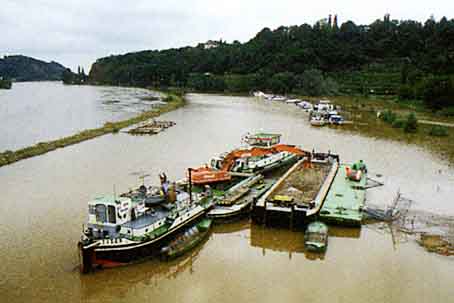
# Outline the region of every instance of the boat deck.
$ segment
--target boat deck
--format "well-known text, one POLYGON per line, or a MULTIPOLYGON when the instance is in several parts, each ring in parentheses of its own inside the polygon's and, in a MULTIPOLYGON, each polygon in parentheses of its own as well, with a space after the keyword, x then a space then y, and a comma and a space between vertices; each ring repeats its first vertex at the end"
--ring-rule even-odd
POLYGON ((151 225, 155 223, 168 215, 169 212, 163 209, 157 208, 152 210, 154 212, 150 212, 132 221, 124 223, 122 226, 127 228, 138 229, 151 225))
POLYGON ((358 226, 361 224, 362 216, 362 210, 365 200, 365 188, 367 180, 366 174, 364 175, 359 182, 349 180, 346 175, 346 164, 342 164, 339 169, 328 194, 326 198, 323 206, 320 212, 320 219, 326 222, 352 226, 358 226))
POLYGON ((234 204, 230 205, 217 205, 208 213, 208 217, 215 218, 226 218, 234 216, 244 211, 249 211, 250 207, 254 200, 258 198, 268 191, 275 182, 275 178, 265 178, 262 183, 255 184, 251 186, 250 190, 244 195, 237 200, 234 204))

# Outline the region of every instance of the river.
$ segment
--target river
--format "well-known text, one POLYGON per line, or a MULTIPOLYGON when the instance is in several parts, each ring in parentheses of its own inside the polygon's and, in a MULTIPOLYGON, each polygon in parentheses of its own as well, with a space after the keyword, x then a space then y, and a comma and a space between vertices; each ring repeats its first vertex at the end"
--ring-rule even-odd
POLYGON ((216 226, 208 240, 189 255, 169 263, 152 260, 140 264, 83 275, 79 274, 76 246, 87 211, 87 201, 98 194, 125 191, 139 182, 138 173, 147 172, 158 182, 158 173, 165 171, 171 179, 183 178, 186 168, 204 163, 212 156, 239 146, 241 136, 248 132, 262 130, 283 133, 283 142, 300 145, 305 148, 340 153, 342 161, 364 160, 373 174, 381 174, 386 186, 368 191, 368 201, 378 203, 391 200, 398 189, 407 197, 415 200, 415 207, 444 214, 454 214, 454 171, 445 161, 414 145, 365 137, 332 129, 312 128, 307 121, 307 116, 292 105, 269 103, 251 98, 193 94, 188 96, 187 106, 163 115, 162 119, 176 121, 175 126, 155 136, 131 136, 125 133, 111 134, 0 168, 1 199, 0 208, 0 253, 1 261, 0 291, 2 302, 145 302, 412 302, 450 302, 454 296, 454 259, 428 253, 412 240, 401 235, 393 243, 391 234, 385 230, 366 225, 361 229, 331 228, 328 251, 322 260, 303 252, 303 233, 252 225, 248 220, 216 226))
POLYGON ((12 90, 0 90, 0 120, 2 124, 0 131, 0 151, 17 149, 32 145, 36 143, 56 139, 73 134, 85 129, 99 127, 108 121, 115 121, 131 117, 142 111, 150 108, 149 102, 142 99, 156 94, 148 90, 136 88, 127 88, 100 86, 70 86, 64 85, 60 82, 14 82, 12 90))

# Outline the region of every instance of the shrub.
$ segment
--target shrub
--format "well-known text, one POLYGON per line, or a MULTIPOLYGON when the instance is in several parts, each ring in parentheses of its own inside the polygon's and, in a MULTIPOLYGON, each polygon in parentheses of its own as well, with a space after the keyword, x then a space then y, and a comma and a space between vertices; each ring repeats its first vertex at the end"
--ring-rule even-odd
POLYGON ((387 111, 383 112, 381 116, 380 116, 383 121, 390 124, 393 124, 396 119, 397 119, 397 115, 390 110, 385 110, 387 111))
POLYGON ((448 136, 448 129, 445 127, 439 125, 435 125, 430 129, 429 134, 430 136, 441 137, 448 136))
POLYGON ((413 88, 410 85, 404 84, 399 87, 398 94, 399 100, 406 100, 413 99, 415 95, 414 92, 413 88))
POLYGON ((392 123, 392 127, 395 128, 404 128, 406 124, 406 121, 401 119, 397 119, 392 123))
POLYGON ((441 116, 450 117, 454 117, 454 107, 446 107, 448 108, 444 108, 438 111, 437 114, 441 116))
POLYGON ((405 123, 404 130, 407 133, 414 133, 417 131, 418 123, 415 113, 410 113, 407 117, 407 119, 405 123))

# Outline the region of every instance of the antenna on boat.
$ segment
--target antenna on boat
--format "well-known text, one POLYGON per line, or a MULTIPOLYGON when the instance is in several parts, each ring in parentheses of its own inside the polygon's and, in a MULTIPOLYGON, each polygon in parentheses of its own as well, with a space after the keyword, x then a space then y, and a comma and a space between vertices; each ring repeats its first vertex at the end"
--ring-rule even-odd
POLYGON ((116 201, 116 187, 114 183, 113 185, 113 189, 114 201, 116 201))
POLYGON ((192 204, 192 178, 191 174, 192 172, 192 168, 188 168, 188 187, 190 203, 192 204))
POLYGON ((145 186, 145 178, 150 176, 150 174, 146 174, 143 170, 142 173, 139 177, 139 179, 142 179, 142 185, 145 186))

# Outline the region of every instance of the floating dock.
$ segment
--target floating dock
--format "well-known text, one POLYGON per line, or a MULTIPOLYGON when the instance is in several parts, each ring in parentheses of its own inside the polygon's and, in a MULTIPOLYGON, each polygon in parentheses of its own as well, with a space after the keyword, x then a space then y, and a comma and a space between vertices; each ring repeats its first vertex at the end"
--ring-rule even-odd
POLYGON ((129 134, 138 135, 148 135, 157 134, 164 130, 175 125, 176 123, 172 121, 161 121, 153 120, 151 121, 147 121, 142 123, 136 127, 129 130, 128 132, 129 134))
POLYGON ((362 220, 363 214, 362 210, 364 206, 366 191, 367 175, 364 173, 359 181, 352 181, 347 176, 347 169, 351 165, 342 164, 338 171, 320 212, 319 216, 322 221, 333 224, 337 224, 345 226, 360 226, 362 220))
POLYGON ((287 173, 278 180, 274 186, 253 205, 252 219, 257 223, 268 225, 275 225, 286 226, 291 228, 304 226, 310 220, 316 216, 321 209, 338 169, 338 155, 327 155, 324 159, 305 157, 294 165, 287 173))

